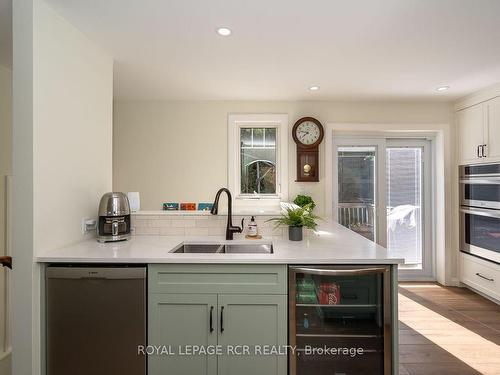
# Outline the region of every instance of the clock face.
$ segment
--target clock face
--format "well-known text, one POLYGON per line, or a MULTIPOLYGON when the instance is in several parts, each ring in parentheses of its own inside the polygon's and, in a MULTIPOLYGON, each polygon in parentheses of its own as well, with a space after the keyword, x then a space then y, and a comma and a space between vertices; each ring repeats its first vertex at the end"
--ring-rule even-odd
POLYGON ((311 121, 304 121, 297 126, 295 133, 296 137, 302 144, 307 145, 311 145, 318 141, 321 135, 321 133, 318 125, 311 121))

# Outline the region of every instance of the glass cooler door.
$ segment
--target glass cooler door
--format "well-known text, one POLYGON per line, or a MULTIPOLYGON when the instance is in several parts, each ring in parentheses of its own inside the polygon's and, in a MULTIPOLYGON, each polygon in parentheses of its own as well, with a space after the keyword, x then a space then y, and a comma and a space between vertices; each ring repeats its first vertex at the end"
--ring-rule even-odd
POLYGON ((290 266, 289 271, 289 335, 290 345, 297 348, 290 353, 290 375, 308 375, 391 374, 391 303, 390 266, 345 267, 341 266, 290 266))

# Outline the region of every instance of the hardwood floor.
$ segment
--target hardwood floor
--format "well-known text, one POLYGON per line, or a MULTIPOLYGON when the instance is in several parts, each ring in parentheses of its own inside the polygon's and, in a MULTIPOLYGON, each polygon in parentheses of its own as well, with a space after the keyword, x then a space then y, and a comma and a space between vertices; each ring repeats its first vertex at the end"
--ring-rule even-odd
POLYGON ((500 306, 464 288, 445 287, 432 283, 400 283, 399 292, 400 350, 399 375, 500 375, 500 306))

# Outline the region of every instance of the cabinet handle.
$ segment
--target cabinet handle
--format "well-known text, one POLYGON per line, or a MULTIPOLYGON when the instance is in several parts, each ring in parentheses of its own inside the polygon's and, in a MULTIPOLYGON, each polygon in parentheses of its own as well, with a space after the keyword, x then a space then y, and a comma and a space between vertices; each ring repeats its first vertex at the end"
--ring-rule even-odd
POLYGON ((479 273, 476 273, 476 275, 488 281, 494 282, 493 281, 495 280, 492 278, 490 278, 483 275, 479 273))
POLYGON ((212 306, 211 305, 210 312, 210 316, 209 320, 210 328, 210 332, 211 334, 214 330, 213 325, 213 311, 214 307, 212 306))
POLYGON ((220 323, 220 329, 221 333, 224 332, 223 320, 223 316, 224 306, 221 306, 220 323))
POLYGON ((486 152, 485 150, 487 145, 486 144, 482 144, 484 145, 481 145, 481 153, 482 157, 486 157, 487 155, 486 156, 486 152))

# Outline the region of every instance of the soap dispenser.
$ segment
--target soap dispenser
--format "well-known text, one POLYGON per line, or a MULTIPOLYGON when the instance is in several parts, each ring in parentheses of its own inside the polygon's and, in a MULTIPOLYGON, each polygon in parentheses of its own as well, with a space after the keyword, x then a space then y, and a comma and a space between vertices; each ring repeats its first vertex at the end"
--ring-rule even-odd
POLYGON ((253 216, 252 215, 250 223, 248 225, 248 231, 247 235, 250 237, 257 237, 258 235, 258 226, 255 220, 255 217, 253 216))

